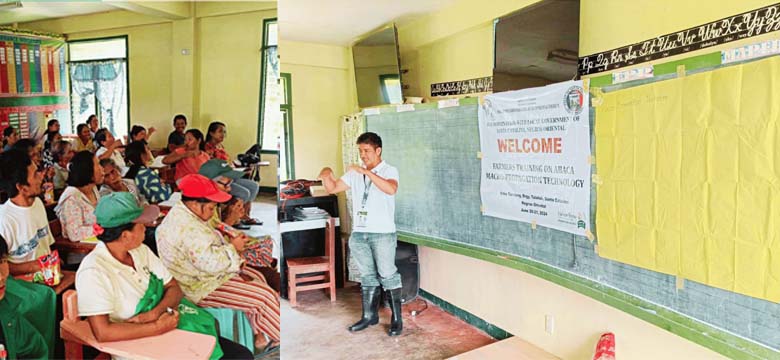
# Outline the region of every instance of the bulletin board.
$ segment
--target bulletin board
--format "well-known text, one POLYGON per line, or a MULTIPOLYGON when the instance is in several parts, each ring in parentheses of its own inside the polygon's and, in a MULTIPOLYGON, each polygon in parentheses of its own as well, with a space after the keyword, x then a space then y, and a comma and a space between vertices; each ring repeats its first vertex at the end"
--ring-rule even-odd
POLYGON ((780 90, 780 57, 765 59, 629 88, 606 93, 597 107, 595 124, 597 187, 596 224, 599 256, 773 302, 780 301, 780 187, 780 105, 777 100, 780 90))
POLYGON ((65 58, 65 39, 35 33, 0 29, 0 129, 10 126, 16 127, 22 137, 41 138, 46 130, 46 121, 55 118, 65 120, 69 118, 69 109, 67 78, 65 58))

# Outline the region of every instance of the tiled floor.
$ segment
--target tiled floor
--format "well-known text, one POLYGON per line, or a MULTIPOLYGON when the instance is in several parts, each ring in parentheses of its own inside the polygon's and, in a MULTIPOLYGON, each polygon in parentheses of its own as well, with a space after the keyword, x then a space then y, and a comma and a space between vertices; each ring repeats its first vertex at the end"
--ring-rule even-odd
POLYGON ((293 309, 286 300, 282 300, 282 346, 281 351, 283 359, 352 359, 356 360, 373 359, 444 359, 495 342, 491 337, 432 304, 428 303, 428 308, 414 318, 409 314, 413 310, 420 310, 425 307, 424 300, 419 298, 404 306, 404 330, 402 336, 390 337, 385 333, 389 327, 390 309, 380 309, 380 324, 357 333, 350 333, 346 328, 359 319, 361 312, 361 303, 359 286, 354 283, 348 283, 348 287, 338 290, 336 302, 331 303, 324 291, 315 290, 299 294, 298 298, 299 306, 293 309))

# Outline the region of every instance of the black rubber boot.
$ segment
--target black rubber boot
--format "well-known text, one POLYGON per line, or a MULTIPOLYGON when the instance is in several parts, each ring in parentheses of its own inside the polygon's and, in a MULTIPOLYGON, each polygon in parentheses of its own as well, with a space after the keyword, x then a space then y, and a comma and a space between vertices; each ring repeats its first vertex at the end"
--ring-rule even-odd
POLYGON ((392 311, 391 324, 390 328, 388 332, 389 336, 396 336, 402 334, 403 324, 402 315, 401 292, 401 288, 393 289, 389 291, 390 296, 391 308, 392 311))
POLYGON ((362 287, 362 306, 363 314, 361 320, 349 327, 349 331, 354 332, 360 331, 372 325, 378 324, 378 309, 380 293, 380 287, 362 287))

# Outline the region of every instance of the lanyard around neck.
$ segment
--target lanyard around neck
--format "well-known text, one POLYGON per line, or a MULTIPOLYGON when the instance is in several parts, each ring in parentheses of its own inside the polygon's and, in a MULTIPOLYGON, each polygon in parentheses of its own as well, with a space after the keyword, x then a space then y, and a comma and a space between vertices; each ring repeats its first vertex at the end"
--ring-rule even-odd
POLYGON ((366 175, 363 175, 364 189, 361 206, 362 209, 365 209, 369 193, 370 188, 372 184, 372 182, 369 178, 368 183, 366 183, 366 175))

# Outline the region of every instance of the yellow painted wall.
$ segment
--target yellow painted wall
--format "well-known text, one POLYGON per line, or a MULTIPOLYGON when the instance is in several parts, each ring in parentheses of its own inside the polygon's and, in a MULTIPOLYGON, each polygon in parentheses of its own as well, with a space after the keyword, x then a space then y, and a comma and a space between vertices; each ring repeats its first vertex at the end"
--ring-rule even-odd
MULTIPOLYGON (((420 254, 421 287, 439 297, 539 346, 563 359, 584 359, 592 356, 595 343, 602 332, 613 331, 617 334, 618 357, 633 359, 681 358, 694 359, 721 359, 718 354, 623 312, 557 285, 516 270, 451 253, 423 247, 420 254), (544 314, 550 314, 556 317, 556 332, 551 336, 544 331, 544 314)), ((410 71, 402 77, 406 86, 405 95, 430 97, 430 84, 492 75, 493 49, 492 42, 492 20, 537 1, 496 1, 489 6, 467 0, 399 28, 399 45, 401 49, 401 67, 410 71)), ((580 55, 604 51, 775 3, 771 0, 711 1, 705 6, 698 0, 581 0, 580 55)), ((776 33, 675 57, 681 58, 780 36, 776 33)), ((667 58, 660 63, 676 59, 667 58)))
POLYGON ((596 343, 603 332, 613 332, 616 336, 616 349, 618 358, 635 360, 680 359, 725 359, 720 355, 619 310, 563 287, 526 273, 480 260, 435 249, 421 247, 419 256, 421 288, 537 346, 563 359, 592 359, 596 343), (552 335, 545 332, 545 315, 554 316, 554 330, 552 335))

